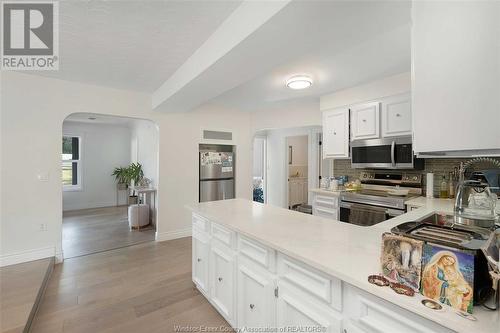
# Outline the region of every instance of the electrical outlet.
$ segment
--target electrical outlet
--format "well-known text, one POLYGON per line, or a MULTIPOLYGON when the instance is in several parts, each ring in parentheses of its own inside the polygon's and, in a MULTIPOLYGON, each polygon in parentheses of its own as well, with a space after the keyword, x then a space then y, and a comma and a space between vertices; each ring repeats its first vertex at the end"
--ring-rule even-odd
POLYGON ((47 231, 48 229, 48 228, 47 224, 43 223, 41 224, 40 225, 40 231, 47 231))

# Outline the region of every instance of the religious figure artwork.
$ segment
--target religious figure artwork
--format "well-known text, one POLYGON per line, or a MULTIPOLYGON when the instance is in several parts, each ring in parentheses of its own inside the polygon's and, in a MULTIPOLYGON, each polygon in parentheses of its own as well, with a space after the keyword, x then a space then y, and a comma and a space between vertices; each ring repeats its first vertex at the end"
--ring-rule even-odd
POLYGON ((462 311, 472 313, 473 303, 474 256, 468 253, 440 247, 435 245, 425 244, 423 252, 423 270, 422 277, 421 292, 424 296, 462 311))
POLYGON ((381 269, 384 276, 392 282, 400 283, 418 291, 419 290, 421 273, 421 262, 423 241, 421 241, 401 236, 385 233, 382 237, 382 242, 381 269))

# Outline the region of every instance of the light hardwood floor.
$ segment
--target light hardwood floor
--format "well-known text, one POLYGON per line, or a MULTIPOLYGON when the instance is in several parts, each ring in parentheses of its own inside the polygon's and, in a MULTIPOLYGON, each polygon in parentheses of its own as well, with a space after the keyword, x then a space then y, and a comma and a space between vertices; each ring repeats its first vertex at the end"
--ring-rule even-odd
POLYGON ((127 206, 121 206, 117 207, 110 207, 69 211, 63 213, 63 224, 62 233, 63 253, 65 258, 70 258, 108 250, 154 240, 155 236, 155 230, 151 228, 139 231, 135 230, 131 231, 128 225, 127 210, 127 206))
POLYGON ((56 265, 39 310, 32 326, 32 333, 48 332, 52 333, 63 332, 175 332, 175 325, 218 327, 217 331, 227 331, 230 327, 194 286, 191 279, 191 237, 164 242, 150 242, 105 252, 65 260, 63 264, 56 265))
POLYGON ((26 325, 34 313, 34 307, 39 300, 38 298, 46 276, 53 265, 53 258, 44 259, 0 268, 0 332, 5 333, 23 332, 26 325))

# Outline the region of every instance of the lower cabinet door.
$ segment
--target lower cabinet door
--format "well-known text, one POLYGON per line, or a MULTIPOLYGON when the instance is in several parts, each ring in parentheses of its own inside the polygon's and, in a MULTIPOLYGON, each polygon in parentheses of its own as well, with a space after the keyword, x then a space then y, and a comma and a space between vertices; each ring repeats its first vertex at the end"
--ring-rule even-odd
POLYGON ((208 239, 205 239, 205 237, 192 237, 192 276, 193 280, 197 285, 201 292, 208 296, 208 262, 209 244, 208 239))
POLYGON ((241 263, 238 266, 238 284, 237 303, 238 327, 241 329, 272 328, 276 327, 276 308, 275 285, 275 280, 270 273, 249 264, 241 263))
POLYGON ((211 253, 211 300, 228 322, 234 325, 234 299, 235 295, 234 280, 234 256, 229 250, 225 250, 212 246, 211 253))
POLYGON ((296 288, 284 283, 279 283, 279 295, 277 303, 277 324, 280 330, 286 332, 330 332, 341 333, 341 316, 332 309, 326 304, 309 295, 301 291, 296 288))

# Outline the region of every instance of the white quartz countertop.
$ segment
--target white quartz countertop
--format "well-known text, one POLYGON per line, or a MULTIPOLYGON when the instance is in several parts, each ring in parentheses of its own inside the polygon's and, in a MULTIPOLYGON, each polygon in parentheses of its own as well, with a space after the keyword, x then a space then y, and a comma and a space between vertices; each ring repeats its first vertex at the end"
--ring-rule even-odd
POLYGON ((342 190, 338 190, 336 191, 324 189, 318 188, 314 188, 309 190, 311 192, 320 194, 325 195, 334 196, 338 196, 343 192, 342 190))
POLYGON ((414 220, 438 212, 451 212, 454 206, 447 201, 430 201, 420 208, 370 227, 363 227, 288 210, 274 206, 261 204, 244 199, 228 200, 200 203, 187 206, 193 211, 213 221, 260 242, 272 248, 359 288, 457 332, 478 333, 500 333, 500 311, 489 311, 477 306, 473 309, 477 322, 459 317, 452 308, 446 306, 444 311, 437 312, 421 305, 422 296, 418 293, 413 297, 398 295, 389 288, 381 288, 368 283, 367 277, 372 274, 378 274, 382 233, 401 223, 414 220))
POLYGON ((453 204, 454 206, 455 199, 448 199, 432 198, 428 198, 423 196, 419 196, 419 197, 412 198, 406 201, 405 202, 406 205, 417 207, 427 207, 435 205, 445 206, 450 207, 449 210, 451 213, 452 209, 453 204))

